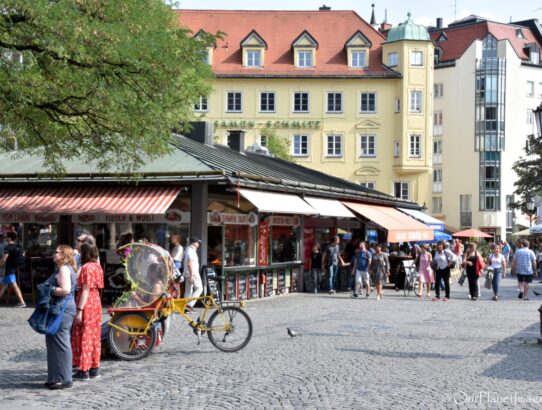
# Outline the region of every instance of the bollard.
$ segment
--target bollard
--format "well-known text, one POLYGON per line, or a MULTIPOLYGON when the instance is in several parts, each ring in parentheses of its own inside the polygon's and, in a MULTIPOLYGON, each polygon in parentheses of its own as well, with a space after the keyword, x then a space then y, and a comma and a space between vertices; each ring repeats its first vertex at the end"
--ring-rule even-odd
POLYGON ((542 304, 538 310, 540 314, 540 337, 538 339, 538 344, 541 345, 542 345, 542 304))

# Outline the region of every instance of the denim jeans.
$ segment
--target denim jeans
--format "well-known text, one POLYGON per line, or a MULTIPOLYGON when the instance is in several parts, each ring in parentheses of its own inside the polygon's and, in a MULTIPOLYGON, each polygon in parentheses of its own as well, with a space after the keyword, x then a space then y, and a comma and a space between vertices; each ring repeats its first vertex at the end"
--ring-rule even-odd
POLYGON ((493 291, 495 296, 498 296, 498 293, 502 275, 502 268, 494 268, 493 275, 492 285, 493 291))
POLYGON ((337 278, 339 269, 338 265, 331 264, 328 268, 328 276, 329 274, 328 283, 329 290, 333 290, 336 288, 337 282, 337 278))

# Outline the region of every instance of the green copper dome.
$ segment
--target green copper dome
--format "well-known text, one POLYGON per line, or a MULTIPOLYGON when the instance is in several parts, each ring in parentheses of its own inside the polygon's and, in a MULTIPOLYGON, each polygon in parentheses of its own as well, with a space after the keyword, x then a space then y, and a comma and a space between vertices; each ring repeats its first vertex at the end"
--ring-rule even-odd
POLYGON ((386 42, 391 42, 403 40, 421 40, 430 41, 430 37, 428 32, 425 26, 415 24, 411 19, 411 14, 407 13, 408 19, 404 23, 400 23, 397 27, 390 29, 386 42))

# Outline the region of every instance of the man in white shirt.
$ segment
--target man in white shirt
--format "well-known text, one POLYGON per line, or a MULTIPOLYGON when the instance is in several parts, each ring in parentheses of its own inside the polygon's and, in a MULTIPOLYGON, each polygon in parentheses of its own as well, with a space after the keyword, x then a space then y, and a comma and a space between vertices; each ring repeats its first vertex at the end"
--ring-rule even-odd
MULTIPOLYGON (((184 298, 196 298, 200 296, 203 290, 202 280, 200 274, 199 259, 197 253, 201 240, 196 237, 190 237, 190 244, 185 251, 183 263, 185 282, 185 291, 184 298)), ((188 302, 186 310, 191 313, 197 300, 193 300, 188 302)))

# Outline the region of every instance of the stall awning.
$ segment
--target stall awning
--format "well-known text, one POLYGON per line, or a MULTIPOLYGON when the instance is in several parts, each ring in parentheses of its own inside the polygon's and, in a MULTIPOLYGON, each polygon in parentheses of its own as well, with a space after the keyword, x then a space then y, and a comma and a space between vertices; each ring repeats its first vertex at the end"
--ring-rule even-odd
POLYGON ((420 222, 404 214, 393 208, 373 205, 362 204, 347 202, 341 202, 347 207, 360 214, 371 221, 379 225, 388 231, 387 241, 393 243, 413 241, 432 240, 434 236, 432 229, 420 222))
POLYGON ((317 211, 320 216, 330 217, 351 218, 355 218, 355 215, 346 208, 341 202, 337 200, 317 198, 313 197, 304 197, 304 200, 312 207, 317 211))
POLYGON ((240 189, 238 192, 250 202, 261 212, 309 215, 318 214, 318 211, 313 208, 306 202, 302 200, 299 196, 288 194, 240 189))
POLYGON ((31 188, 14 188, 0 189, 0 214, 33 214, 37 213, 56 214, 77 214, 100 213, 125 214, 163 214, 169 207, 178 195, 181 188, 172 186, 138 187, 103 187, 53 187, 31 188))
POLYGON ((444 223, 441 221, 435 218, 420 211, 411 209, 401 208, 397 208, 401 211, 409 215, 422 222, 434 230, 443 231, 444 229, 444 223))

